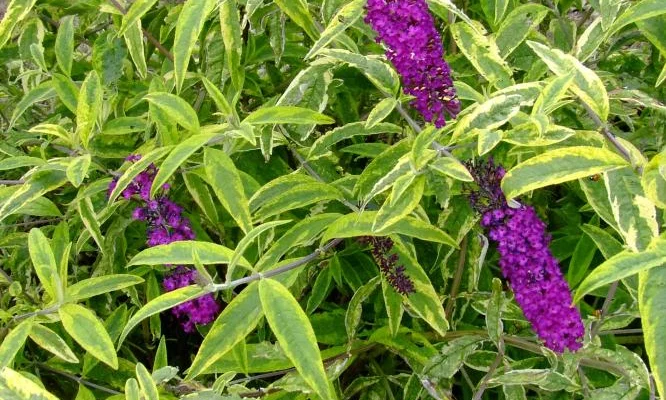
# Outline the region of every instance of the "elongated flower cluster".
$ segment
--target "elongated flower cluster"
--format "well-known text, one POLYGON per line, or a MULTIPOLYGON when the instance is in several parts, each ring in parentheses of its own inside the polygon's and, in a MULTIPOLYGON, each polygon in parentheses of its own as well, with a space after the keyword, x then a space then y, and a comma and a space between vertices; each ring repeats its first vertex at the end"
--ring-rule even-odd
POLYGON ((393 249, 393 241, 387 237, 377 237, 368 236, 360 238, 361 242, 372 246, 371 252, 374 259, 388 283, 399 293, 406 295, 414 292, 414 285, 410 278, 405 273, 405 267, 402 265, 398 265, 399 257, 393 249))
MULTIPOLYGON (((141 205, 134 209, 132 215, 135 220, 144 221, 147 225, 147 243, 149 247, 185 240, 192 240, 195 236, 189 220, 182 215, 183 209, 164 194, 160 194, 153 199, 150 198, 150 189, 158 170, 152 163, 146 170, 141 172, 123 191, 122 196, 126 199, 135 199, 141 202, 141 205)), ((213 321, 222 309, 211 293, 198 298, 179 305, 171 309, 172 313, 180 323, 184 331, 193 332, 197 324, 207 324, 213 321)), ((197 272, 182 266, 176 266, 163 281, 163 286, 167 292, 196 283, 197 272)), ((109 194, 113 191, 117 184, 115 177, 109 185, 109 194)), ((139 160, 141 156, 131 155, 125 160, 135 162, 139 160)), ((165 184, 162 188, 165 192, 169 186, 165 184)))
POLYGON ((573 306, 569 287, 560 269, 557 261, 549 250, 550 236, 546 231, 546 226, 539 218, 533 207, 523 205, 518 208, 512 208, 507 205, 499 185, 505 171, 501 167, 497 167, 490 161, 470 169, 479 187, 478 191, 471 196, 472 205, 482 213, 481 225, 488 230, 490 239, 496 242, 500 258, 499 262, 503 275, 509 282, 515 294, 516 301, 537 334, 547 347, 561 354, 566 349, 574 351, 580 348, 584 332, 584 326, 579 311, 573 306))
POLYGON ((453 86, 450 67, 443 59, 443 50, 441 37, 436 27, 425 0, 368 0, 366 7, 367 14, 364 20, 378 33, 376 41, 385 43, 387 48, 386 55, 401 76, 404 90, 408 94, 415 96, 412 104, 423 116, 426 121, 433 122, 438 128, 445 125, 445 115, 455 118, 460 111, 461 106, 453 86))

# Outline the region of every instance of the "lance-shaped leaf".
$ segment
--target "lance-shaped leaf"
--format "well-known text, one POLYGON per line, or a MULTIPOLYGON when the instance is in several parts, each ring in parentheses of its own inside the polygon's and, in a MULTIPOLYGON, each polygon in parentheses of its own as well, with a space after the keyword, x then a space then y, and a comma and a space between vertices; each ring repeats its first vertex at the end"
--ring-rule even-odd
POLYGON ((240 240, 228 265, 227 269, 226 278, 227 282, 231 281, 236 266, 245 252, 252 242, 264 232, 275 227, 291 222, 291 220, 280 220, 278 221, 270 221, 254 228, 250 231, 240 240))
POLYGON ((311 48, 305 57, 307 59, 317 54, 319 50, 325 47, 334 40, 348 28, 356 22, 363 14, 363 8, 367 0, 352 0, 351 2, 343 6, 332 19, 319 38, 311 48))
POLYGON ((574 302, 580 301, 582 297, 598 288, 602 287, 616 281, 649 269, 666 266, 666 242, 664 239, 656 238, 645 251, 635 252, 628 250, 623 251, 607 260, 592 271, 581 283, 575 294, 574 302))
POLYGON ((59 67, 65 75, 69 76, 71 72, 73 58, 74 40, 74 27, 73 23, 74 17, 73 15, 69 15, 59 19, 59 25, 54 48, 57 62, 59 67))
POLYGON ((87 147, 91 138, 97 119, 102 107, 102 103, 103 89, 101 81, 96 71, 92 70, 88 74, 83 82, 79 92, 78 101, 76 112, 76 120, 77 122, 76 135, 84 147, 87 147))
POLYGON ((42 285, 52 299, 60 302, 64 299, 63 283, 60 279, 58 268, 53 252, 46 237, 39 228, 32 228, 28 236, 28 244, 30 256, 37 275, 42 285))
POLYGON ((606 120, 609 112, 609 101, 607 92, 603 83, 596 73, 585 66, 573 56, 564 53, 557 49, 552 49, 542 44, 528 40, 527 43, 533 51, 537 54, 553 73, 559 76, 567 75, 573 73, 573 82, 572 91, 578 96, 598 115, 601 120, 606 120))
POLYGON ((21 115, 30 107, 34 104, 40 102, 53 98, 56 94, 56 91, 54 87, 54 82, 50 81, 46 81, 36 86, 26 93, 16 105, 14 109, 10 120, 9 127, 11 129, 21 115))
POLYGON ((148 94, 143 98, 158 108, 170 119, 192 132, 198 132, 200 128, 198 117, 192 106, 179 96, 164 92, 157 92, 148 94))
POLYGON ((22 374, 8 367, 0 368, 0 388, 3 398, 10 400, 18 399, 58 400, 58 398, 47 391, 35 382, 22 374))
POLYGON ((310 148, 308 159, 312 160, 323 156, 330 147, 337 143, 355 136, 363 136, 379 134, 398 134, 402 132, 402 128, 396 125, 388 123, 377 123, 370 127, 366 124, 362 122, 353 122, 334 129, 327 132, 316 140, 310 148))
POLYGON ((373 231, 379 232, 396 223, 408 215, 418 206, 424 191, 426 179, 424 175, 417 175, 414 179, 406 188, 395 187, 378 212, 373 223, 373 231))
POLYGON ((308 9, 308 2, 305 0, 276 0, 275 2, 285 14, 287 14, 293 22, 300 26, 313 41, 317 40, 319 36, 319 32, 311 15, 308 9))
POLYGON ((261 108, 253 112, 245 118, 243 122, 257 125, 258 124, 333 124, 335 120, 318 112, 306 108, 291 106, 273 106, 261 108))
POLYGON ((123 17, 121 26, 118 32, 118 36, 123 35, 133 25, 151 9, 158 0, 135 0, 131 5, 123 17))
POLYGON ((229 156, 223 151, 210 148, 206 148, 204 152, 204 162, 206 174, 209 182, 219 200, 224 207, 234 219, 240 228, 246 233, 252 229, 252 222, 249 209, 249 205, 238 170, 229 156))
POLYGON ((146 59, 144 51, 143 33, 142 30, 141 21, 137 20, 134 24, 131 25, 123 35, 128 50, 136 68, 139 77, 145 79, 148 73, 146 59))
MULTIPOLYGON (((225 264, 229 263, 234 253, 234 251, 224 246, 214 243, 195 241, 178 241, 167 244, 148 248, 142 251, 132 258, 127 266, 138 265, 161 265, 165 264, 180 265, 192 265, 196 263, 193 257, 193 252, 195 249, 201 263, 206 265, 213 264, 225 264)), ((245 258, 241 257, 237 264, 246 268, 251 268, 251 265, 245 258)))
POLYGON ((73 284, 66 289, 66 299, 71 302, 75 302, 95 296, 135 285, 144 281, 141 277, 127 274, 112 274, 114 275, 99 276, 86 279, 73 284))
POLYGON ((208 132, 192 136, 183 141, 175 147, 173 149, 162 163, 153 181, 151 189, 151 197, 155 195, 169 179, 178 168, 193 154, 212 139, 220 134, 216 132, 208 132))
POLYGON ((68 363, 78 363, 79 360, 64 340, 56 333, 52 330, 40 324, 34 324, 29 334, 30 338, 41 347, 68 363))
POLYGON ((17 325, 4 337, 2 342, 0 345, 0 368, 4 368, 11 364, 18 351, 22 348, 31 330, 33 324, 32 319, 26 319, 17 325))
POLYGON ((112 341, 107 331, 104 326, 97 318, 94 313, 86 308, 76 304, 65 304, 59 308, 58 313, 64 328, 71 337, 93 356, 108 365, 114 369, 118 369, 118 361, 115 349, 112 341))
POLYGON ((216 4, 216 0, 185 1, 176 24, 174 41, 172 49, 174 66, 174 73, 177 92, 181 92, 191 55, 195 47, 196 42, 202 30, 208 15, 216 4))
POLYGON ((0 204, 0 221, 4 220, 8 216, 18 212, 23 209, 28 204, 38 199, 46 193, 51 191, 65 184, 67 180, 64 172, 57 170, 46 170, 38 172, 31 176, 29 180, 18 188, 14 190, 10 197, 0 204))
POLYGON ((523 96, 517 94, 503 95, 494 96, 476 107, 457 122, 454 129, 451 140, 453 142, 466 138, 479 130, 493 130, 498 128, 505 124, 519 112, 521 104, 524 100, 523 96))
POLYGON ((319 54, 339 61, 347 64, 352 67, 359 69, 378 89, 390 94, 396 94, 398 90, 400 81, 394 69, 390 67, 386 61, 378 57, 367 56, 340 49, 322 49, 319 54))
POLYGON ((14 27, 27 16, 36 2, 36 0, 11 0, 5 10, 6 11, 0 23, 0 49, 2 49, 6 43, 11 37, 14 27))
POLYGON ((171 151, 172 146, 158 148, 153 150, 147 154, 142 156, 141 159, 131 165, 118 179, 115 187, 109 196, 109 203, 113 203, 116 199, 134 179, 138 175, 145 170, 148 166, 161 158, 171 151))
POLYGON ((557 149, 545 152, 519 164, 507 172, 502 181, 502 188, 507 198, 511 199, 531 190, 597 174, 627 166, 627 162, 617 154, 605 149, 585 146, 577 146, 557 149))
POLYGON ((92 203, 89 197, 85 197, 78 202, 77 207, 82 221, 87 230, 90 234, 101 252, 104 253, 104 238, 101 232, 100 224, 94 211, 92 203))
POLYGON ((326 374, 313 329, 307 316, 289 290, 279 282, 271 279, 264 279, 259 282, 259 295, 265 316, 281 347, 303 379, 323 400, 330 400, 336 398, 326 374))
POLYGON ((643 272, 639 274, 639 288, 638 292, 639 306, 645 347, 648 356, 653 377, 660 397, 666 396, 666 355, 663 351, 663 344, 666 340, 666 320, 663 316, 666 305, 666 292, 663 287, 666 287, 666 263, 660 266, 643 272))
POLYGON ((380 283, 380 276, 376 276, 358 289, 354 294, 349 302, 349 306, 345 315, 345 325, 347 333, 347 338, 350 345, 354 339, 356 331, 361 320, 362 312, 362 303, 376 290, 380 283))
POLYGON ((239 15, 237 5, 235 0, 221 0, 219 7, 219 17, 221 25, 222 35, 225 51, 225 62, 234 86, 239 93, 242 88, 244 77, 244 71, 241 65, 241 58, 243 46, 239 15))
POLYGON ((255 281, 246 288, 227 305, 218 317, 205 337, 193 362, 188 372, 188 378, 193 378, 203 373, 220 358, 253 331, 263 314, 258 291, 258 285, 255 281))

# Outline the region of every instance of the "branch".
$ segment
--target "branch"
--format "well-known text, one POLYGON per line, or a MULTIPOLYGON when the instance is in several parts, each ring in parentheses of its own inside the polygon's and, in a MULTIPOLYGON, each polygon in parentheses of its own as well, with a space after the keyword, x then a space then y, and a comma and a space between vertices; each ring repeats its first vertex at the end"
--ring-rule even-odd
POLYGON ((263 273, 255 273, 249 276, 221 284, 213 284, 209 286, 211 292, 231 289, 241 285, 247 284, 251 282, 266 278, 268 278, 293 270, 314 260, 322 254, 333 248, 343 241, 343 239, 334 239, 322 247, 317 249, 310 254, 283 266, 263 273))
POLYGON ((610 307, 619 284, 619 281, 614 281, 610 286, 606 295, 602 308, 599 320, 594 326, 591 331, 591 338, 597 335, 602 325, 604 317, 608 314, 610 307))
POLYGON ((456 271, 454 277, 454 279, 445 311, 445 315, 453 322, 453 310, 458 292, 459 288, 462 278, 464 267, 466 259, 466 254, 468 242, 467 235, 462 240, 460 247, 460 254, 456 271))
MULTIPOLYGON (((418 135, 422 130, 421 126, 409 115, 400 102, 398 102, 396 106, 397 111, 410 126, 418 135)), ((454 157, 451 153, 452 148, 441 144, 434 140, 431 146, 440 156, 454 157)))
MULTIPOLYGON (((301 166, 307 173, 320 182, 327 183, 310 165, 294 148, 289 148, 292 154, 299 162, 301 166)), ((361 210, 357 206, 347 200, 343 198, 344 199, 338 200, 350 209, 355 212, 359 212, 361 210)))
MULTIPOLYGON (((148 31, 142 27, 142 31, 145 38, 154 46, 166 57, 173 62, 174 60, 173 54, 167 49, 148 31)), ((109 0, 112 5, 117 9, 124 15, 128 12, 117 0, 109 0)))
POLYGON ((59 221, 63 219, 62 217, 56 217, 58 218, 42 219, 41 219, 19 223, 18 223, 7 225, 0 225, 0 229, 19 227, 27 227, 50 223, 59 221))
POLYGON ((497 356, 493 363, 489 368, 488 371, 480 383, 478 389, 474 395, 472 400, 481 400, 483 394, 487 388, 488 382, 497 368, 500 364, 504 357, 504 353, 503 348, 504 347, 502 339, 500 337, 500 343, 497 356))
POLYGON ((78 383, 98 390, 110 394, 119 395, 124 393, 113 389, 102 386, 86 380, 78 376, 69 373, 64 371, 59 370, 47 365, 42 363, 36 364, 41 368, 65 377, 70 379, 78 383))
POLYGON ((621 144, 615 136, 609 129, 606 123, 602 121, 598 115, 592 110, 588 104, 581 100, 581 102, 586 111, 588 115, 594 122, 601 131, 601 132, 614 146, 623 157, 628 161, 633 164, 630 152, 621 144))
POLYGON ((19 180, 0 180, 0 185, 20 185, 26 182, 22 179, 19 180))

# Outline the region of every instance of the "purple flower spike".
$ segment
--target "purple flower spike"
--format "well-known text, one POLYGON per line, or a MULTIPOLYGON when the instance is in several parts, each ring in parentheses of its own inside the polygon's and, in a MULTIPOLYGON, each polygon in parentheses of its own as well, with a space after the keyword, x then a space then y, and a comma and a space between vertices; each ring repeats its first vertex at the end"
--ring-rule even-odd
MULTIPOLYGON (((158 170, 152 163, 147 169, 139 174, 122 193, 125 199, 137 199, 143 204, 132 211, 132 219, 146 222, 147 244, 151 247, 184 240, 193 240, 195 236, 189 220, 182 215, 183 209, 164 194, 160 195, 153 199, 150 198, 150 189, 158 170)), ((211 293, 206 295, 179 305, 171 309, 172 314, 176 317, 185 332, 194 332, 196 324, 207 324, 213 321, 222 309, 211 293)), ((163 285, 166 291, 170 291, 196 283, 197 272, 182 266, 177 266, 163 279, 163 285)), ((125 159, 130 162, 135 162, 141 159, 141 155, 130 155, 125 159)), ((117 185, 117 179, 113 178, 108 189, 109 195, 117 185)), ((161 187, 165 192, 170 187, 167 183, 161 187)))
POLYGON ((581 347, 584 334, 584 326, 578 309, 573 305, 569 287, 560 269, 557 261, 549 250, 550 236, 546 231, 546 226, 539 218, 533 207, 525 206, 515 209, 508 206, 500 188, 500 183, 505 170, 489 161, 470 168, 479 188, 470 198, 473 207, 482 212, 481 225, 488 230, 490 239, 497 243, 500 259, 499 263, 504 277, 508 280, 515 295, 516 301, 537 334, 547 347, 556 352, 561 353, 568 349, 574 352, 581 347))
POLYGON ((369 243, 372 247, 371 252, 375 261, 379 267, 381 272, 389 284, 400 294, 407 295, 415 291, 413 282, 405 273, 405 267, 401 265, 397 265, 399 258, 397 254, 393 251, 393 241, 387 237, 376 237, 368 236, 358 239, 363 243, 369 243))
POLYGON ((423 116, 426 121, 432 122, 439 128, 446 124, 445 115, 455 118, 460 111, 461 106, 454 89, 449 65, 444 61, 441 37, 430 14, 425 0, 368 0, 366 7, 367 14, 365 21, 378 33, 376 41, 385 43, 387 49, 386 54, 402 78, 404 91, 416 97, 411 103, 423 116))

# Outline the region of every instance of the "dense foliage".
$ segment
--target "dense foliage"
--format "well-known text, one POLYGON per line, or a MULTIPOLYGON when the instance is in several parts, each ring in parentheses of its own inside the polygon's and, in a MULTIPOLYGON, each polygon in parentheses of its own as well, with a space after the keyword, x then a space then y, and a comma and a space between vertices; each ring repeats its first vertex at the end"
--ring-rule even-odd
POLYGON ((0 26, 0 398, 5 399, 343 399, 643 399, 666 398, 666 242, 662 234, 666 201, 666 5, 665 0, 311 0, 10 0, 0 26))

